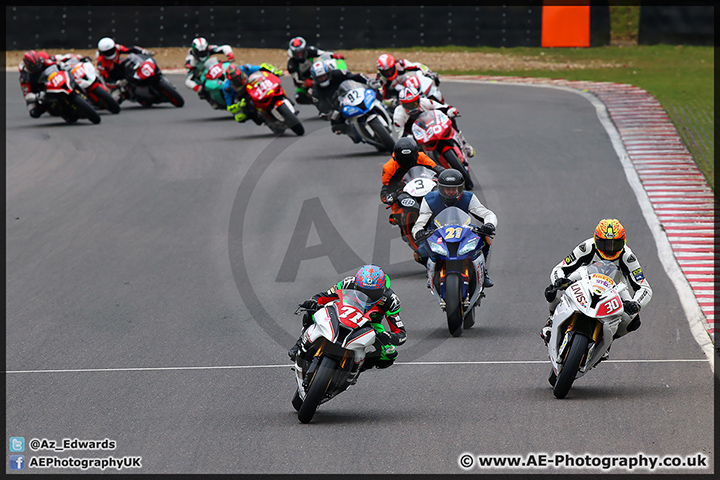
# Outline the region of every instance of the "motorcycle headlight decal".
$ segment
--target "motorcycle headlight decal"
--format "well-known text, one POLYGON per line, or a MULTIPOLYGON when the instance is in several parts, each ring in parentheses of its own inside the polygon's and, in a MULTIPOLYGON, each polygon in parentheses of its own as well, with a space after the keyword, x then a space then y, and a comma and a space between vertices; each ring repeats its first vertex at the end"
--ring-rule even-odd
POLYGON ((471 252, 475 250, 478 244, 479 238, 480 237, 476 237, 468 242, 458 251, 458 255, 464 255, 471 252))
POLYGON ((448 251, 442 244, 438 244, 433 242, 428 242, 430 248, 433 252, 443 256, 448 256, 448 251))

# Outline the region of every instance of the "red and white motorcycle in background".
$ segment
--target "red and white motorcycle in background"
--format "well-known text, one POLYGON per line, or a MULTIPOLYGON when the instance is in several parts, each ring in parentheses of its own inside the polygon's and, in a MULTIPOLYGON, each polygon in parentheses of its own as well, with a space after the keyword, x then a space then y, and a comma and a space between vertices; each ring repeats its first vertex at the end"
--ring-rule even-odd
POLYGON ((106 86, 101 76, 99 76, 90 58, 73 53, 66 54, 57 56, 58 63, 62 69, 70 72, 79 87, 96 108, 105 109, 115 114, 120 112, 120 105, 112 96, 106 86))
POLYGON ((403 84, 404 87, 413 87, 422 95, 428 98, 444 104, 444 97, 442 93, 439 89, 434 80, 421 72, 417 72, 408 76, 408 77, 403 84))
POLYGON ((184 100, 174 87, 163 75, 160 68, 151 55, 130 53, 121 63, 125 78, 117 83, 123 83, 122 89, 129 100, 137 102, 146 107, 161 103, 169 103, 178 108, 184 106, 184 100))

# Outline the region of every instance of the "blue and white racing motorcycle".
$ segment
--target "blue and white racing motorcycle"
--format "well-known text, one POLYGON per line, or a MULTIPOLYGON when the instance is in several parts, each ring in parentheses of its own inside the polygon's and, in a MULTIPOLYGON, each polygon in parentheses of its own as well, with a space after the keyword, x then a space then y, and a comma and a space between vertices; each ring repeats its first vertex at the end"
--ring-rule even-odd
POLYGON ((449 332, 456 337, 462 335, 463 329, 472 327, 475 322, 475 307, 479 306, 485 295, 483 291, 484 275, 484 256, 482 252, 484 234, 480 233, 480 228, 471 224, 471 215, 456 207, 448 207, 437 215, 433 222, 435 228, 426 238, 428 250, 431 252, 427 262, 427 271, 429 287, 438 300, 441 308, 446 313, 449 332))
POLYGON ((392 125, 392 118, 382 102, 377 97, 375 90, 359 82, 352 80, 345 80, 338 86, 337 97, 341 113, 347 124, 351 126, 359 136, 362 142, 375 146, 380 151, 392 152, 395 141, 392 125))

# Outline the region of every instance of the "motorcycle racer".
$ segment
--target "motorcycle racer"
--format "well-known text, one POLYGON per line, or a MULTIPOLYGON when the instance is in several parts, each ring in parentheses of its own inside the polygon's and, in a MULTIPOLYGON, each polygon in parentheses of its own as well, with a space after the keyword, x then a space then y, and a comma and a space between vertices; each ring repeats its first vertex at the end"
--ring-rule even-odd
MULTIPOLYGON (((375 350, 367 355, 360 371, 374 367, 382 369, 389 367, 393 364, 398 354, 395 347, 404 344, 407 337, 406 330, 400 318, 400 299, 390 287, 390 279, 379 266, 370 264, 360 268, 354 276, 349 276, 327 290, 316 294, 301 304, 301 306, 314 312, 322 306, 339 298, 336 290, 347 289, 358 290, 366 295, 373 301, 380 311, 371 314, 371 322, 376 331, 375 350), (391 330, 385 330, 381 323, 384 316, 391 330)), ((303 330, 297 342, 288 352, 289 357, 294 361, 297 354, 301 355, 307 351, 305 342, 308 342, 305 332, 313 322, 312 313, 306 311, 303 317, 303 330)))
POLYGON ((229 45, 217 45, 209 44, 207 40, 203 37, 196 37, 192 42, 187 54, 184 65, 187 70, 185 85, 197 93, 201 99, 205 99, 202 85, 197 83, 193 78, 200 72, 202 72, 205 62, 214 54, 222 53, 227 56, 227 60, 231 62, 235 60, 234 52, 229 45))
POLYGON ((338 135, 343 134, 349 135, 355 143, 359 143, 361 140, 359 136, 346 122, 340 111, 337 95, 338 88, 343 81, 348 80, 353 80, 369 86, 370 79, 361 73, 355 74, 349 71, 344 71, 336 69, 331 69, 325 62, 317 61, 311 66, 311 75, 313 83, 312 92, 312 100, 316 105, 319 111, 330 115, 331 127, 332 131, 338 135))
POLYGON ((245 87, 248 76, 260 70, 265 70, 277 76, 281 76, 283 72, 267 62, 260 65, 245 64, 240 66, 234 65, 229 65, 225 74, 225 79, 222 84, 222 91, 226 104, 227 110, 235 114, 236 121, 243 122, 249 117, 246 114, 240 111, 243 107, 247 107, 248 96, 241 95, 241 92, 245 92, 245 87), (233 105, 239 103, 243 104, 231 109, 233 105), (235 78, 235 83, 231 80, 235 78), (243 76, 238 72, 242 72, 243 76))
POLYGON ((18 66, 20 75, 19 80, 23 95, 29 113, 32 118, 39 118, 46 110, 43 105, 43 101, 45 90, 45 85, 39 81, 45 69, 57 63, 55 57, 49 55, 44 51, 40 51, 30 50, 24 54, 23 60, 18 66))
POLYGON ((345 57, 341 54, 337 54, 333 52, 320 49, 314 46, 309 46, 304 38, 298 36, 290 40, 287 52, 288 56, 287 69, 291 76, 296 89, 295 97, 295 101, 300 104, 313 104, 312 97, 308 94, 308 89, 312 86, 312 82, 310 69, 313 63, 313 59, 323 54, 330 54, 331 58, 340 59, 345 57))
MULTIPOLYGON (((494 282, 489 277, 487 271, 487 259, 490 247, 490 239, 486 236, 494 234, 497 223, 497 217, 494 212, 483 205, 473 192, 464 191, 464 180, 461 172, 454 169, 446 169, 438 176, 438 190, 430 192, 423 198, 417 220, 412 229, 412 234, 419 247, 418 251, 420 258, 426 260, 429 254, 425 240, 431 233, 425 230, 433 218, 446 208, 452 206, 457 207, 483 222, 482 226, 473 228, 474 233, 481 236, 485 236, 482 252, 485 257, 485 266, 483 287, 488 288, 494 286, 494 282)), ((420 261, 416 256, 416 261, 420 261)))
POLYGON ((627 289, 620 293, 624 308, 623 319, 619 326, 614 338, 619 338, 639 328, 641 324, 639 311, 649 303, 652 297, 652 289, 644 275, 642 268, 636 256, 626 244, 626 235, 624 227, 617 219, 602 219, 596 227, 593 237, 582 242, 562 261, 555 266, 551 273, 551 283, 545 290, 545 297, 548 302, 549 311, 550 315, 540 334, 546 346, 550 339, 552 327, 552 316, 562 297, 557 294, 558 290, 564 289, 580 278, 576 272, 581 266, 586 266, 598 260, 606 260, 616 264, 624 276, 627 285, 632 287, 634 293, 632 297, 627 289))
POLYGON ((395 109, 393 113, 393 121, 398 137, 412 135, 411 130, 414 122, 422 112, 436 109, 441 111, 447 115, 450 119, 454 128, 463 144, 463 149, 467 157, 473 157, 475 154, 475 148, 467 142, 457 125, 456 117, 460 115, 457 108, 449 105, 440 103, 424 96, 414 87, 405 87, 399 96, 400 104, 395 109))
POLYGON ((428 156, 424 152, 420 152, 416 141, 411 137, 401 137, 395 144, 392 156, 383 166, 382 181, 382 186, 380 194, 381 200, 384 204, 392 205, 391 224, 393 219, 396 220, 401 211, 395 202, 400 191, 400 183, 404 175, 413 167, 418 165, 424 166, 440 175, 445 168, 437 164, 428 156))
POLYGON ((440 83, 438 74, 430 70, 426 65, 416 62, 412 62, 406 59, 396 59, 390 54, 385 53, 379 56, 376 63, 377 68, 377 72, 375 80, 379 85, 379 90, 383 99, 388 100, 396 98, 403 89, 403 85, 408 76, 418 71, 434 80, 435 84, 439 85, 440 83))
POLYGON ((106 82, 107 86, 113 96, 119 103, 127 97, 127 82, 123 68, 120 64, 121 60, 120 54, 134 53, 148 55, 153 55, 152 51, 137 46, 129 47, 116 43, 112 38, 104 37, 98 43, 98 49, 96 53, 97 61, 97 68, 98 72, 106 82))

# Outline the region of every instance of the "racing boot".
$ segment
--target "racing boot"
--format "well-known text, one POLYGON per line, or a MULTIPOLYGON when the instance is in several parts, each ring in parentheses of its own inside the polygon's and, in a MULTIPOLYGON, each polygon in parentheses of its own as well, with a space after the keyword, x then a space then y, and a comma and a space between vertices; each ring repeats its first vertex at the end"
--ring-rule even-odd
POLYGON ((540 333, 540 335, 544 342, 546 347, 547 347, 551 337, 552 325, 552 317, 549 316, 544 327, 542 329, 540 333))
POLYGON ((490 277, 489 278, 488 272, 486 268, 484 268, 484 276, 483 287, 486 288, 490 288, 494 286, 494 283, 490 277))

